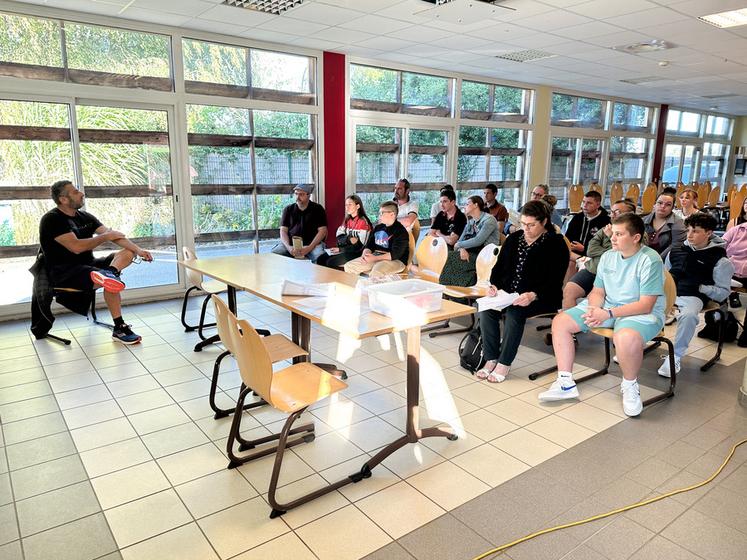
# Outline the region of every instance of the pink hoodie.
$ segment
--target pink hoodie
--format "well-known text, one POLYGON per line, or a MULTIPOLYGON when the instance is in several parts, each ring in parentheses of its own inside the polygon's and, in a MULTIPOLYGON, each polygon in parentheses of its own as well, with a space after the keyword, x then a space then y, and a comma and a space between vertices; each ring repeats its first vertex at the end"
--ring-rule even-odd
POLYGON ((723 238, 726 242, 726 248, 727 256, 735 267, 735 276, 742 278, 747 277, 747 221, 732 228, 724 234, 723 238))

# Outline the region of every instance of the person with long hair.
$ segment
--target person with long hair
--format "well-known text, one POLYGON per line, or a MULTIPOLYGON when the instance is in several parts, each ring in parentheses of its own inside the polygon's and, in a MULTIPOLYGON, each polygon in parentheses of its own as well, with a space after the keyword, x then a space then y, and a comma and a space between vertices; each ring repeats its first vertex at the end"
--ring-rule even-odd
MULTIPOLYGON (((726 243, 726 250, 727 256, 734 266, 735 270, 734 275, 734 279, 742 284, 742 286, 747 287, 747 199, 744 200, 740 214, 730 221, 726 232, 722 238, 726 243)), ((730 296, 729 300, 731 307, 736 308, 741 307, 739 293, 733 292, 730 296)))
POLYGON ((741 210, 738 215, 730 219, 725 230, 728 231, 736 226, 747 222, 747 197, 743 202, 741 210))
POLYGON ((520 210, 520 221, 521 229, 513 233, 506 239, 491 274, 488 296, 495 296, 499 290, 520 294, 516 300, 502 311, 494 310, 483 311, 479 315, 484 355, 487 361, 484 367, 476 373, 476 377, 492 383, 499 383, 505 380, 517 353, 522 338, 526 320, 534 315, 557 312, 561 304, 562 294, 562 283, 569 257, 569 251, 562 235, 556 232, 551 220, 549 205, 540 200, 527 202, 520 210), (501 314, 505 321, 505 331, 502 339, 500 332, 501 314))
POLYGON ((697 191, 691 188, 686 188, 679 194, 680 208, 674 210, 674 214, 683 220, 684 220, 691 215, 699 211, 698 200, 698 195, 697 191))
POLYGON ((683 220, 674 214, 674 207, 675 195, 668 192, 663 192, 657 197, 653 212, 643 217, 644 228, 648 238, 648 246, 659 254, 662 259, 666 258, 672 247, 680 247, 686 239, 686 232, 683 220))
POLYGON ((486 209, 485 202, 480 196, 475 195, 468 197, 465 206, 465 213, 468 219, 467 223, 454 246, 454 250, 450 252, 439 279, 439 284, 466 287, 476 284, 476 259, 483 247, 491 243, 499 246, 500 240, 498 223, 486 209))
POLYGON ((623 411, 628 416, 638 416, 643 408, 637 378, 642 363, 644 344, 659 334, 663 326, 666 301, 664 289, 664 268, 662 260, 657 252, 643 244, 644 221, 634 213, 622 213, 612 221, 612 250, 604 253, 599 262, 593 288, 588 297, 577 305, 555 316, 552 323, 552 340, 558 368, 558 377, 548 390, 539 394, 540 403, 579 398, 579 392, 572 375, 575 353, 574 334, 597 327, 614 329, 613 339, 623 377, 621 385, 623 411))
POLYGON ((346 214, 342 224, 338 228, 336 232, 337 248, 329 250, 317 259, 315 263, 332 268, 341 268, 349 261, 361 256, 373 226, 365 211, 362 201, 358 195, 352 194, 347 197, 345 203, 346 214))

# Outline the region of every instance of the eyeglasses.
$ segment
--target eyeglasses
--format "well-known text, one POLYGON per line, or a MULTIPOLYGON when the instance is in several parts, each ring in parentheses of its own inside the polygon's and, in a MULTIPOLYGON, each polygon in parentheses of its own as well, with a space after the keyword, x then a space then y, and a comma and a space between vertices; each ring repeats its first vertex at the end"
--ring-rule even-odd
POLYGON ((380 210, 379 213, 379 215, 388 214, 395 214, 395 212, 393 211, 380 210))
POLYGON ((520 225, 524 228, 532 229, 533 228, 540 224, 540 223, 536 221, 534 222, 526 222, 520 221, 520 225))
POLYGON ((611 209, 610 212, 610 214, 614 215, 618 215, 619 214, 623 212, 620 210, 615 209, 611 209))

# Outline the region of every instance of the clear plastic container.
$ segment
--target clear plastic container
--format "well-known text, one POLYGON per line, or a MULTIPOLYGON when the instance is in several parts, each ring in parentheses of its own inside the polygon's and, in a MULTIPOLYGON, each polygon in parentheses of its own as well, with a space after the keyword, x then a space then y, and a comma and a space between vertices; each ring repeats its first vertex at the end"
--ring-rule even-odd
POLYGON ((391 317, 400 317, 412 312, 427 313, 442 309, 444 286, 437 284, 417 279, 407 279, 401 281, 368 286, 369 307, 373 311, 391 317))

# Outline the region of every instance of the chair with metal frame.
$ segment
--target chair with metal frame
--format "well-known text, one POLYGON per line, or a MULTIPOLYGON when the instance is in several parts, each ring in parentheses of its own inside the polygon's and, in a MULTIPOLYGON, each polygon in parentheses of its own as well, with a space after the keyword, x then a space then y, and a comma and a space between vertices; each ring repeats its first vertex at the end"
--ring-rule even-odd
MULTIPOLYGON (((205 323, 205 317, 211 294, 218 294, 226 291, 228 286, 216 280, 205 280, 199 272, 186 268, 186 275, 189 286, 184 295, 181 313, 181 320, 186 332, 192 332, 197 330, 201 339, 205 340, 203 333, 204 328, 216 327, 215 323, 205 323), (205 292, 205 297, 201 307, 201 311, 198 325, 189 325, 186 321, 187 306, 190 293, 195 290, 205 292)), ((196 258, 196 254, 189 248, 183 245, 182 252, 183 260, 191 260, 196 258)))
POLYGON ((415 278, 437 283, 439 277, 448 257, 448 248, 446 242, 443 238, 426 235, 418 246, 415 255, 417 261, 417 265, 410 264, 408 277, 415 278))
POLYGON ((211 296, 214 302, 219 334, 224 341, 230 339, 244 386, 239 396, 227 442, 227 453, 230 460, 228 468, 234 468, 251 460, 275 453, 275 457, 267 498, 272 510, 270 517, 274 518, 299 505, 335 489, 335 483, 284 504, 279 503, 276 498, 276 490, 285 450, 296 445, 313 441, 315 436, 313 422, 294 428, 294 423, 308 407, 346 388, 347 384, 309 362, 301 362, 273 372, 271 355, 262 339, 247 321, 238 319, 218 296, 211 296), (281 432, 251 440, 244 439, 240 434, 245 399, 251 391, 275 409, 289 415, 281 432), (254 450, 251 454, 240 456, 233 451, 237 442, 241 451, 254 450), (257 447, 277 440, 277 445, 257 449, 257 447), (299 436, 289 441, 289 436, 299 436))

